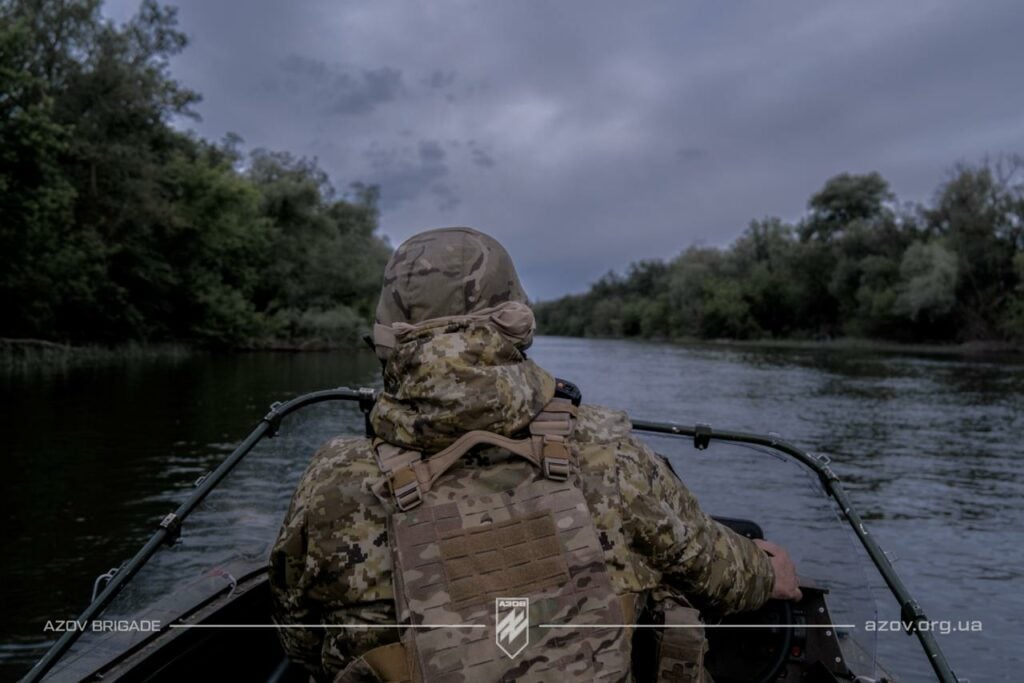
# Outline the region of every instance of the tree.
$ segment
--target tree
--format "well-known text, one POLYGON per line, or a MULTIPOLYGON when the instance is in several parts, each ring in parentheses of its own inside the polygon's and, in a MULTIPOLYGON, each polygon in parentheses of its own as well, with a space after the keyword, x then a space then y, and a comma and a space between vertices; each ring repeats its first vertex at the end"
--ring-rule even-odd
POLYGON ((155 319, 144 303, 161 300, 160 249, 154 242, 154 225, 166 215, 167 199, 159 194, 159 177, 170 156, 190 143, 166 124, 170 116, 184 112, 197 96, 179 87, 167 73, 167 57, 184 47, 184 35, 176 31, 174 11, 145 1, 136 17, 121 28, 101 19, 98 0, 13 0, 3 4, 4 73, 19 72, 4 114, 4 149, 24 162, 12 169, 5 157, 3 177, 19 179, 5 182, 10 203, 5 209, 3 240, 14 265, 2 284, 4 297, 17 301, 4 317, 4 333, 80 340, 148 336, 155 329, 146 322, 155 319))
POLYGON ((957 274, 957 260, 954 254, 937 242, 915 242, 905 251, 900 268, 900 281, 897 298, 894 303, 894 310, 914 322, 925 322, 938 320, 949 314, 956 304, 957 274))
POLYGON ((30 23, 9 5, 0 5, 0 253, 4 254, 4 268, 0 270, 0 316, 9 336, 36 336, 54 324, 54 293, 61 289, 60 266, 74 260, 67 250, 75 247, 61 243, 60 229, 71 220, 76 190, 63 174, 60 161, 68 148, 69 128, 57 121, 45 79, 32 69, 35 45, 30 23))
POLYGON ((1014 257, 1014 265, 1017 277, 1017 284, 1007 307, 1007 314, 1001 325, 1003 332, 1010 338, 1020 341, 1024 341, 1024 249, 1014 257))
POLYGON ((1014 259, 1021 249, 1021 187, 1011 185, 1013 175, 997 177, 991 165, 986 163, 978 167, 958 166, 953 175, 939 190, 934 207, 924 212, 927 228, 932 236, 942 238, 951 252, 957 256, 957 272, 956 313, 961 339, 982 339, 997 336, 1019 278, 1014 266, 1014 259))
POLYGON ((186 47, 186 37, 177 29, 175 10, 146 0, 135 17, 119 27, 101 17, 98 0, 0 0, 0 245, 6 260, 0 279, 0 335, 97 342, 180 340, 208 345, 235 346, 308 336, 332 342, 353 341, 369 319, 389 245, 377 236, 377 189, 355 186, 352 197, 337 198, 324 172, 311 162, 265 151, 254 154, 247 174, 239 173, 238 137, 218 147, 170 125, 190 115, 199 95, 176 82, 169 72, 169 58, 186 47))
POLYGON ((827 242, 840 235, 847 226, 859 221, 869 222, 882 217, 888 210, 886 203, 895 199, 887 182, 876 172, 861 175, 841 174, 828 180, 823 188, 809 199, 810 218, 802 226, 801 240, 816 239, 827 242))
POLYGON ((793 227, 775 217, 749 223, 747 229, 732 246, 730 254, 742 292, 755 325, 772 336, 784 336, 800 329, 799 310, 801 295, 798 282, 794 275, 796 269, 794 261, 798 246, 795 242, 793 227))
POLYGON ((254 295, 257 305, 276 325, 278 335, 286 337, 311 336, 335 342, 357 340, 362 320, 371 317, 380 283, 379 278, 390 252, 389 246, 376 235, 378 188, 356 185, 352 199, 337 199, 335 190, 326 175, 314 161, 296 158, 290 155, 258 150, 251 155, 248 178, 261 193, 261 212, 271 225, 270 251, 276 256, 264 272, 254 295))

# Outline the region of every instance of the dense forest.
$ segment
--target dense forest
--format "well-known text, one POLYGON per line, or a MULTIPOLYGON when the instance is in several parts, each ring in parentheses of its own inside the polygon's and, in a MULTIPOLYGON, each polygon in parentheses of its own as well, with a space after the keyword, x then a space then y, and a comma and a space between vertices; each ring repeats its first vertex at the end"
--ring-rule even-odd
POLYGON ((692 246, 668 262, 652 260, 632 264, 625 275, 609 272, 586 292, 537 305, 538 324, 543 333, 576 336, 737 339, 866 337, 905 342, 1023 341, 1024 337, 1024 181, 1024 159, 1006 156, 997 161, 955 168, 927 207, 899 203, 879 173, 835 176, 810 198, 806 215, 794 224, 773 217, 755 221, 726 249, 692 246))
POLYGON ((242 155, 237 137, 214 144, 182 130, 200 97, 170 77, 168 59, 186 47, 186 37, 177 28, 175 11, 147 0, 132 21, 119 26, 101 17, 99 0, 0 0, 0 255, 0 337, 40 339, 74 343, 181 342, 192 345, 243 347, 352 343, 366 327, 390 247, 377 234, 377 188, 356 186, 340 197, 315 162, 262 150, 242 155))
MULTIPOLYGON (((377 188, 357 185, 340 195, 314 161, 263 150, 243 154, 236 136, 214 143, 183 130, 201 96, 171 78, 168 60, 187 46, 173 9, 146 0, 132 21, 119 26, 101 17, 100 0, 0 0, 0 337, 100 344, 174 342, 211 347, 304 347, 352 344, 369 322, 389 244, 378 235, 377 188)), ((609 272, 586 293, 537 305, 539 328, 547 334, 673 338, 826 338, 850 336, 909 341, 1023 340, 1024 331, 1024 161, 1007 156, 995 162, 955 168, 926 207, 900 203, 879 174, 838 175, 809 199, 807 215, 793 224, 774 218, 755 220, 728 249, 691 246, 672 260, 636 262, 624 275, 609 272)))

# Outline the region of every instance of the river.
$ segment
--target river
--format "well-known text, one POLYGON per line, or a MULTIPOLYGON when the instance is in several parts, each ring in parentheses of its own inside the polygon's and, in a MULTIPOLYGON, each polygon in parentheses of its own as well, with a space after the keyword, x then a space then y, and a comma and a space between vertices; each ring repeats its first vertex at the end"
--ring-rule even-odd
MULTIPOLYGON (((805 449, 829 455, 853 500, 930 619, 949 622, 950 632, 935 634, 958 674, 973 681, 1017 681, 1024 662, 1020 649, 1024 603, 1022 528, 1024 408, 1024 362, 860 351, 670 344, 540 337, 529 353, 545 368, 580 385, 586 401, 627 409, 634 417, 757 432, 774 432, 805 449)), ((19 675, 45 650, 47 620, 73 618, 88 601, 94 577, 131 556, 161 517, 186 497, 195 478, 212 468, 249 431, 271 402, 323 387, 376 385, 377 365, 371 354, 334 353, 210 355, 4 376, 0 422, 6 446, 0 562, 4 612, 0 627, 0 677, 19 675)), ((305 456, 320 439, 358 426, 358 414, 341 421, 323 410, 297 426, 301 439, 291 442, 281 477, 264 487, 247 489, 268 512, 261 528, 273 528, 305 456)), ((885 631, 876 635, 880 660, 907 682, 931 680, 915 639, 885 631)), ((712 512, 731 512, 716 494, 731 480, 720 477, 713 487, 695 472, 692 487, 712 512)), ((868 578, 878 602, 876 619, 897 620, 900 614, 876 581, 868 578)), ((769 536, 799 547, 802 526, 765 526, 769 536)), ((736 475, 732 500, 750 483, 736 475)))

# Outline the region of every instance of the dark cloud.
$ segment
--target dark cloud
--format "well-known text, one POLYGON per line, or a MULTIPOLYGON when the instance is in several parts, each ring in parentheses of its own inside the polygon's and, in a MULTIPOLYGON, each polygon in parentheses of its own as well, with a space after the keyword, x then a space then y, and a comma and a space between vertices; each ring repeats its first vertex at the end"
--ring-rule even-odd
POLYGON ((438 142, 434 141, 420 141, 418 148, 418 155, 422 163, 426 165, 443 166, 446 158, 447 154, 438 142))
POLYGON ((450 169, 447 161, 448 153, 439 142, 431 140, 421 140, 414 148, 407 145, 387 147, 375 142, 365 150, 364 157, 368 164, 369 182, 381 186, 381 207, 386 210, 413 201, 423 196, 432 197, 434 206, 440 211, 449 211, 459 205, 460 200, 454 187, 448 179, 450 169))
MULTIPOLYGON (((296 4, 251 0, 243 13, 229 0, 180 0, 180 20, 194 42, 171 66, 177 77, 204 95, 198 132, 215 140, 234 130, 249 144, 318 158, 339 187, 356 180, 381 184, 383 230, 396 243, 421 228, 456 223, 475 225, 498 236, 516 257, 529 293, 544 298, 581 289, 610 268, 624 269, 632 259, 670 257, 692 243, 727 245, 757 216, 800 217, 810 196, 834 173, 879 170, 902 199, 926 200, 955 161, 1024 150, 1024 89, 1017 87, 1024 50, 1024 14, 1015 0, 967 4, 946 0, 927 3, 786 1, 773 3, 649 2, 632 7, 625 22, 620 4, 575 0, 552 3, 345 3, 317 0, 296 4)), ((124 17, 137 6, 137 0, 108 0, 107 10, 124 17)))
POLYGON ((447 71, 439 70, 433 70, 430 74, 424 81, 427 86, 434 89, 449 88, 455 83, 456 77, 455 71, 451 70, 447 71))
POLYGON ((449 212, 457 208, 461 202, 455 191, 449 184, 442 182, 438 182, 430 186, 430 192, 436 200, 438 210, 444 212, 449 212))
POLYGON ((473 163, 484 168, 491 168, 495 166, 496 162, 492 156, 482 149, 476 148, 472 148, 470 155, 473 163))
POLYGON ((468 144, 471 162, 477 166, 488 169, 495 167, 497 163, 495 159, 490 152, 483 148, 472 139, 468 144))
POLYGON ((313 99, 319 101, 326 113, 342 115, 363 115, 373 112, 379 105, 396 101, 404 91, 402 71, 388 67, 370 69, 348 70, 319 61, 292 54, 282 61, 281 68, 287 81, 286 89, 292 91, 305 89, 310 92, 313 99))

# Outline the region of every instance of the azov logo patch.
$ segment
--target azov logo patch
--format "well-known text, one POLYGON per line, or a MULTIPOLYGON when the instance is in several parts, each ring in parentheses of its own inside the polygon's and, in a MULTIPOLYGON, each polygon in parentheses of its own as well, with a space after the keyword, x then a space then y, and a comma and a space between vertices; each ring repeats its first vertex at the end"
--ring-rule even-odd
POLYGON ((528 645, 529 633, 529 602, 527 598, 497 598, 495 602, 496 644, 509 658, 514 658, 528 645))

